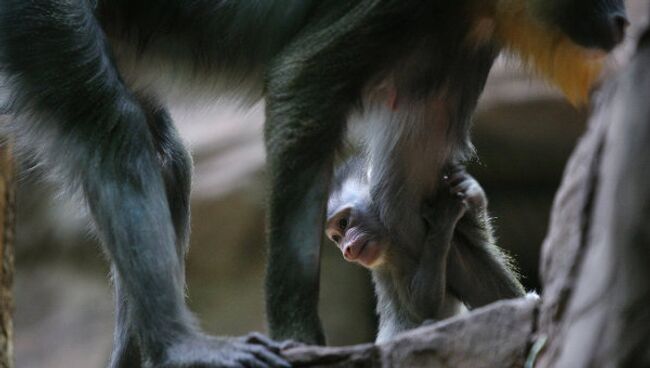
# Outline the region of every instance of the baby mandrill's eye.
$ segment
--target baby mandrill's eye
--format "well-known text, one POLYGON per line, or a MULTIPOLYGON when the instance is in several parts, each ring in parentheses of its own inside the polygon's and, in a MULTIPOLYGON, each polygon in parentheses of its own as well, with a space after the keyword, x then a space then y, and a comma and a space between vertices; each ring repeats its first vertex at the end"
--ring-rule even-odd
POLYGON ((346 218, 341 218, 338 223, 338 225, 341 230, 345 230, 347 228, 348 224, 348 219, 346 218))
POLYGON ((334 235, 333 234, 332 239, 335 243, 339 243, 339 242, 341 239, 342 238, 338 235, 334 235))

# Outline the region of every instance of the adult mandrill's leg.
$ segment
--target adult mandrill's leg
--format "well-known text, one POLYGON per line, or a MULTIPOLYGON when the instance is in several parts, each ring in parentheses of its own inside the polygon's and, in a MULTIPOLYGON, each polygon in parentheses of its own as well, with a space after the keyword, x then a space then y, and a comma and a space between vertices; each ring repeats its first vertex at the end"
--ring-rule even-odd
POLYGON ((324 338, 317 310, 318 300, 320 250, 334 152, 341 143, 347 115, 354 104, 359 101, 362 88, 379 69, 392 61, 390 57, 398 54, 395 45, 401 45, 398 39, 408 32, 398 31, 411 24, 404 21, 412 11, 410 3, 405 6, 393 6, 392 2, 362 1, 339 3, 338 10, 329 4, 334 22, 315 22, 319 27, 311 28, 286 49, 269 68, 267 91, 267 117, 265 135, 271 187, 270 208, 268 221, 270 250, 266 284, 268 318, 272 337, 276 339, 294 339, 302 342, 323 344, 324 338))
POLYGON ((170 213, 176 236, 176 247, 179 257, 183 258, 188 248, 190 216, 190 198, 192 167, 192 159, 190 154, 184 146, 167 110, 163 107, 150 103, 146 105, 149 113, 148 121, 158 157, 165 186, 170 213))
POLYGON ((268 222, 270 250, 266 283, 267 307, 271 335, 275 340, 290 339, 312 344, 323 344, 325 340, 317 310, 319 289, 320 251, 323 228, 325 207, 331 174, 333 153, 337 143, 336 139, 324 138, 329 134, 338 136, 342 128, 343 114, 336 119, 316 120, 307 116, 283 118, 276 108, 272 96, 267 101, 266 141, 267 145, 269 172, 271 184, 270 207, 268 222), (314 129, 304 132, 298 131, 304 119, 309 119, 314 129))
MULTIPOLYGON (((152 103, 144 103, 148 112, 148 120, 167 193, 167 198, 176 236, 176 247, 178 256, 182 261, 188 248, 190 208, 189 203, 192 169, 192 163, 191 156, 182 144, 169 113, 162 107, 158 107, 152 103)), ((114 346, 109 367, 114 368, 123 367, 136 368, 141 366, 141 355, 136 336, 131 326, 129 315, 128 304, 123 288, 122 281, 114 268, 112 272, 115 288, 116 310, 116 326, 114 336, 114 346)), ((182 268, 184 263, 180 262, 182 268)))
POLYGON ((123 284, 114 266, 111 271, 114 285, 114 294, 116 310, 116 322, 113 339, 113 347, 110 359, 109 368, 118 368, 127 367, 140 368, 142 364, 142 358, 140 348, 137 342, 137 338, 131 327, 128 304, 126 295, 123 289, 123 284))
MULTIPOLYGON (((111 259, 120 288, 117 294, 127 302, 123 322, 130 325, 131 334, 136 336, 144 366, 169 367, 201 366, 214 367, 241 365, 264 366, 287 366, 277 354, 277 347, 268 341, 255 337, 255 344, 243 339, 214 338, 202 334, 185 304, 184 297, 183 259, 179 255, 178 240, 174 223, 178 223, 169 209, 177 204, 168 198, 169 181, 164 178, 159 159, 158 138, 150 126, 150 111, 125 86, 116 68, 103 32, 93 15, 91 4, 85 0, 59 1, 32 1, 6 0, 0 4, 0 63, 11 89, 17 142, 24 149, 33 150, 67 187, 81 192, 95 221, 98 234, 111 259)), ((127 337, 124 344, 125 357, 135 352, 127 337)))

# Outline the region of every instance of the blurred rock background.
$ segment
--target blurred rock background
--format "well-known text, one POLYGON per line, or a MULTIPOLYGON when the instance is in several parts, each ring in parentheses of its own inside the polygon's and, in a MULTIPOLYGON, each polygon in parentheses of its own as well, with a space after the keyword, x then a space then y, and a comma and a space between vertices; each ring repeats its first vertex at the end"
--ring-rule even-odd
MULTIPOLYGON (((220 334, 240 335, 253 330, 264 331, 263 277, 265 260, 264 235, 265 182, 261 104, 250 111, 239 111, 226 103, 197 111, 173 110, 182 135, 191 148, 195 161, 191 248, 187 260, 189 302, 207 331, 220 334)), ((80 368, 105 366, 112 341, 113 308, 107 263, 89 230, 82 210, 77 204, 56 199, 56 191, 37 180, 37 170, 25 170, 19 187, 16 255, 15 326, 17 367, 80 368)), ((577 110, 564 101, 558 94, 501 59, 494 69, 476 115, 473 137, 480 159, 469 169, 483 185, 488 195, 500 245, 517 260, 527 288, 539 290, 538 271, 538 252, 546 230, 550 206, 567 157, 585 126, 586 109, 577 110)), ((345 263, 334 246, 327 243, 323 250, 321 312, 330 344, 339 345, 371 341, 374 334, 374 301, 369 276, 362 268, 345 263)), ((647 0, 629 4, 633 24, 638 22, 639 7, 647 7, 647 0)))

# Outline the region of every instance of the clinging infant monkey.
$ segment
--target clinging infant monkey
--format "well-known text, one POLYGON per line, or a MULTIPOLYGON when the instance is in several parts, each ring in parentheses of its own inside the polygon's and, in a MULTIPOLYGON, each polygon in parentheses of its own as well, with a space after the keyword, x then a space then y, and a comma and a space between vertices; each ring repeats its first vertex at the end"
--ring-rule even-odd
POLYGON ((500 299, 524 296, 524 290, 509 259, 495 243, 487 211, 486 195, 478 182, 460 165, 447 165, 447 173, 435 194, 422 208, 422 217, 427 226, 425 241, 418 244, 403 244, 390 234, 380 220, 381 203, 371 201, 368 182, 369 171, 360 159, 352 159, 338 170, 328 204, 326 234, 340 249, 347 261, 357 263, 371 270, 378 300, 377 310, 380 321, 377 342, 386 341, 402 331, 419 326, 426 320, 440 320, 457 314, 465 304, 470 309, 485 305, 500 299))

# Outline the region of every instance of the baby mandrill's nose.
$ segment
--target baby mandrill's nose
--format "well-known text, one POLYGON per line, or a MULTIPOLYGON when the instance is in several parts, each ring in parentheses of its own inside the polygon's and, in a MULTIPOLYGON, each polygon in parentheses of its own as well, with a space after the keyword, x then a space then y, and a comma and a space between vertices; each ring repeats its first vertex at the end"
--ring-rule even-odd
POLYGON ((346 259, 352 259, 353 257, 352 246, 350 245, 346 245, 343 249, 343 254, 346 259))

